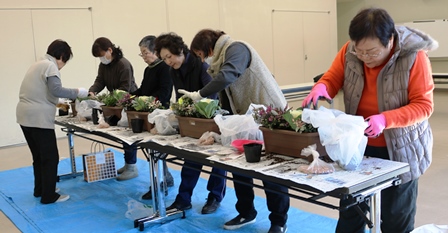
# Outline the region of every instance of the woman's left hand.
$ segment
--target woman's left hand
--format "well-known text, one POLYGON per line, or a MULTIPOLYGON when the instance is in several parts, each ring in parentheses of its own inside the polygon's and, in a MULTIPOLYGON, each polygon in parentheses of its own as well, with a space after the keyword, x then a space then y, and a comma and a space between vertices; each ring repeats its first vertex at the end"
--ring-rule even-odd
POLYGON ((368 137, 375 138, 379 136, 385 128, 386 126, 386 120, 384 115, 382 114, 376 114, 378 115, 373 115, 365 119, 365 120, 368 124, 368 126, 365 130, 364 135, 368 137))

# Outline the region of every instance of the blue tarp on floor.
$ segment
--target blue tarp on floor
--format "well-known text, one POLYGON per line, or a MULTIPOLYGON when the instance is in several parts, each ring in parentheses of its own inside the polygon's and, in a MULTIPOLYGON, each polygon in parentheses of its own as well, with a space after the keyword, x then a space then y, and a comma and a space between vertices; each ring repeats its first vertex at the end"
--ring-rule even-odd
MULTIPOLYGON (((33 174, 32 167, 26 167, 0 172, 0 210, 24 233, 39 232, 109 232, 140 232, 137 228, 133 228, 133 222, 125 217, 128 201, 132 199, 150 205, 152 201, 142 200, 141 196, 148 191, 149 183, 149 167, 147 162, 139 159, 137 163, 140 176, 134 179, 119 182, 114 179, 88 183, 81 176, 74 178, 64 179, 57 183, 61 194, 69 194, 70 198, 67 202, 45 205, 41 204, 39 198, 33 197, 33 174)), ((145 232, 169 233, 178 232, 231 232, 222 228, 223 224, 237 215, 234 205, 236 201, 234 190, 229 187, 226 192, 226 196, 222 202, 220 208, 214 214, 202 215, 200 211, 207 199, 206 180, 200 178, 193 194, 192 201, 193 208, 186 211, 186 219, 178 219, 162 224, 149 225, 145 228, 145 232)), ((314 233, 334 232, 337 220, 305 212, 295 208, 290 208, 288 215, 288 232, 314 233)), ((258 214, 256 223, 240 228, 238 232, 250 233, 267 232, 270 226, 265 198, 256 197, 255 202, 258 214)), ((175 186, 169 189, 169 194, 166 198, 166 205, 170 205, 174 201, 180 180, 180 172, 176 170, 170 170, 175 180, 175 186)), ((59 163, 59 174, 64 174, 70 172, 70 162, 67 158, 59 163)), ((115 159, 117 168, 123 166, 123 155, 115 151, 115 159)), ((81 157, 77 157, 78 170, 82 169, 81 157)))

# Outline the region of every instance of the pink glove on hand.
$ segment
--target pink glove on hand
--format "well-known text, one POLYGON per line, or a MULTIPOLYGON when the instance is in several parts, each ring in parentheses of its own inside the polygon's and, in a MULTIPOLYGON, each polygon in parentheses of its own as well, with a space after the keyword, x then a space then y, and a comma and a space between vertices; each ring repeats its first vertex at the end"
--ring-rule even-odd
POLYGON ((373 115, 365 119, 365 120, 368 124, 368 126, 365 130, 365 136, 373 138, 378 137, 386 127, 386 120, 384 115, 382 114, 376 114, 378 115, 373 115))
POLYGON ((326 99, 328 103, 332 103, 332 99, 328 94, 325 84, 319 83, 313 87, 310 93, 304 100, 302 103, 302 107, 305 108, 309 108, 309 107, 312 101, 313 105, 313 109, 317 109, 317 103, 319 99, 326 99))

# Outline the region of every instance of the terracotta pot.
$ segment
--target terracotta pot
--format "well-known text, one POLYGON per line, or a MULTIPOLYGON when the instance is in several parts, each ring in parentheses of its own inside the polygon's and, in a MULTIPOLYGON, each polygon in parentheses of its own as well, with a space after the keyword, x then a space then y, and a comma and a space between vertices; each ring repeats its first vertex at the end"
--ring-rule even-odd
POLYGON ((213 119, 209 119, 197 118, 189 117, 175 116, 178 120, 179 124, 179 128, 180 134, 182 137, 186 136, 194 138, 199 138, 203 135, 202 134, 208 131, 216 132, 216 133, 220 134, 219 128, 218 126, 213 119))
POLYGON ((319 135, 317 132, 313 133, 299 133, 294 131, 274 129, 272 130, 268 128, 264 127, 259 127, 263 134, 265 148, 266 154, 272 153, 308 159, 312 160, 312 156, 305 157, 301 155, 301 150, 306 147, 312 144, 316 144, 318 153, 321 157, 326 155, 325 149, 320 142, 319 135))
POLYGON ((154 126, 154 124, 149 123, 148 120, 148 116, 150 112, 146 112, 130 111, 126 111, 128 122, 129 127, 131 128, 131 119, 134 119, 139 118, 144 120, 143 129, 149 132, 154 126))
POLYGON ((123 107, 112 107, 103 105, 101 106, 103 114, 103 115, 105 119, 110 116, 115 115, 119 118, 117 119, 121 119, 121 113, 123 109, 123 107))

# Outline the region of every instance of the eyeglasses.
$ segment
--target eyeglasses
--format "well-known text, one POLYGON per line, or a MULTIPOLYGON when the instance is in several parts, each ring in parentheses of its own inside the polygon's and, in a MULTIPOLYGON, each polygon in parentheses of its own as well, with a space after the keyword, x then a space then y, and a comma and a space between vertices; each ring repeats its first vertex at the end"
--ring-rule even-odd
POLYGON ((358 57, 359 58, 375 58, 381 55, 383 53, 381 52, 375 54, 367 53, 361 54, 363 53, 358 53, 355 51, 350 51, 350 53, 358 57))
POLYGON ((150 52, 146 52, 144 53, 137 54, 141 57, 142 57, 146 56, 150 54, 150 52))

